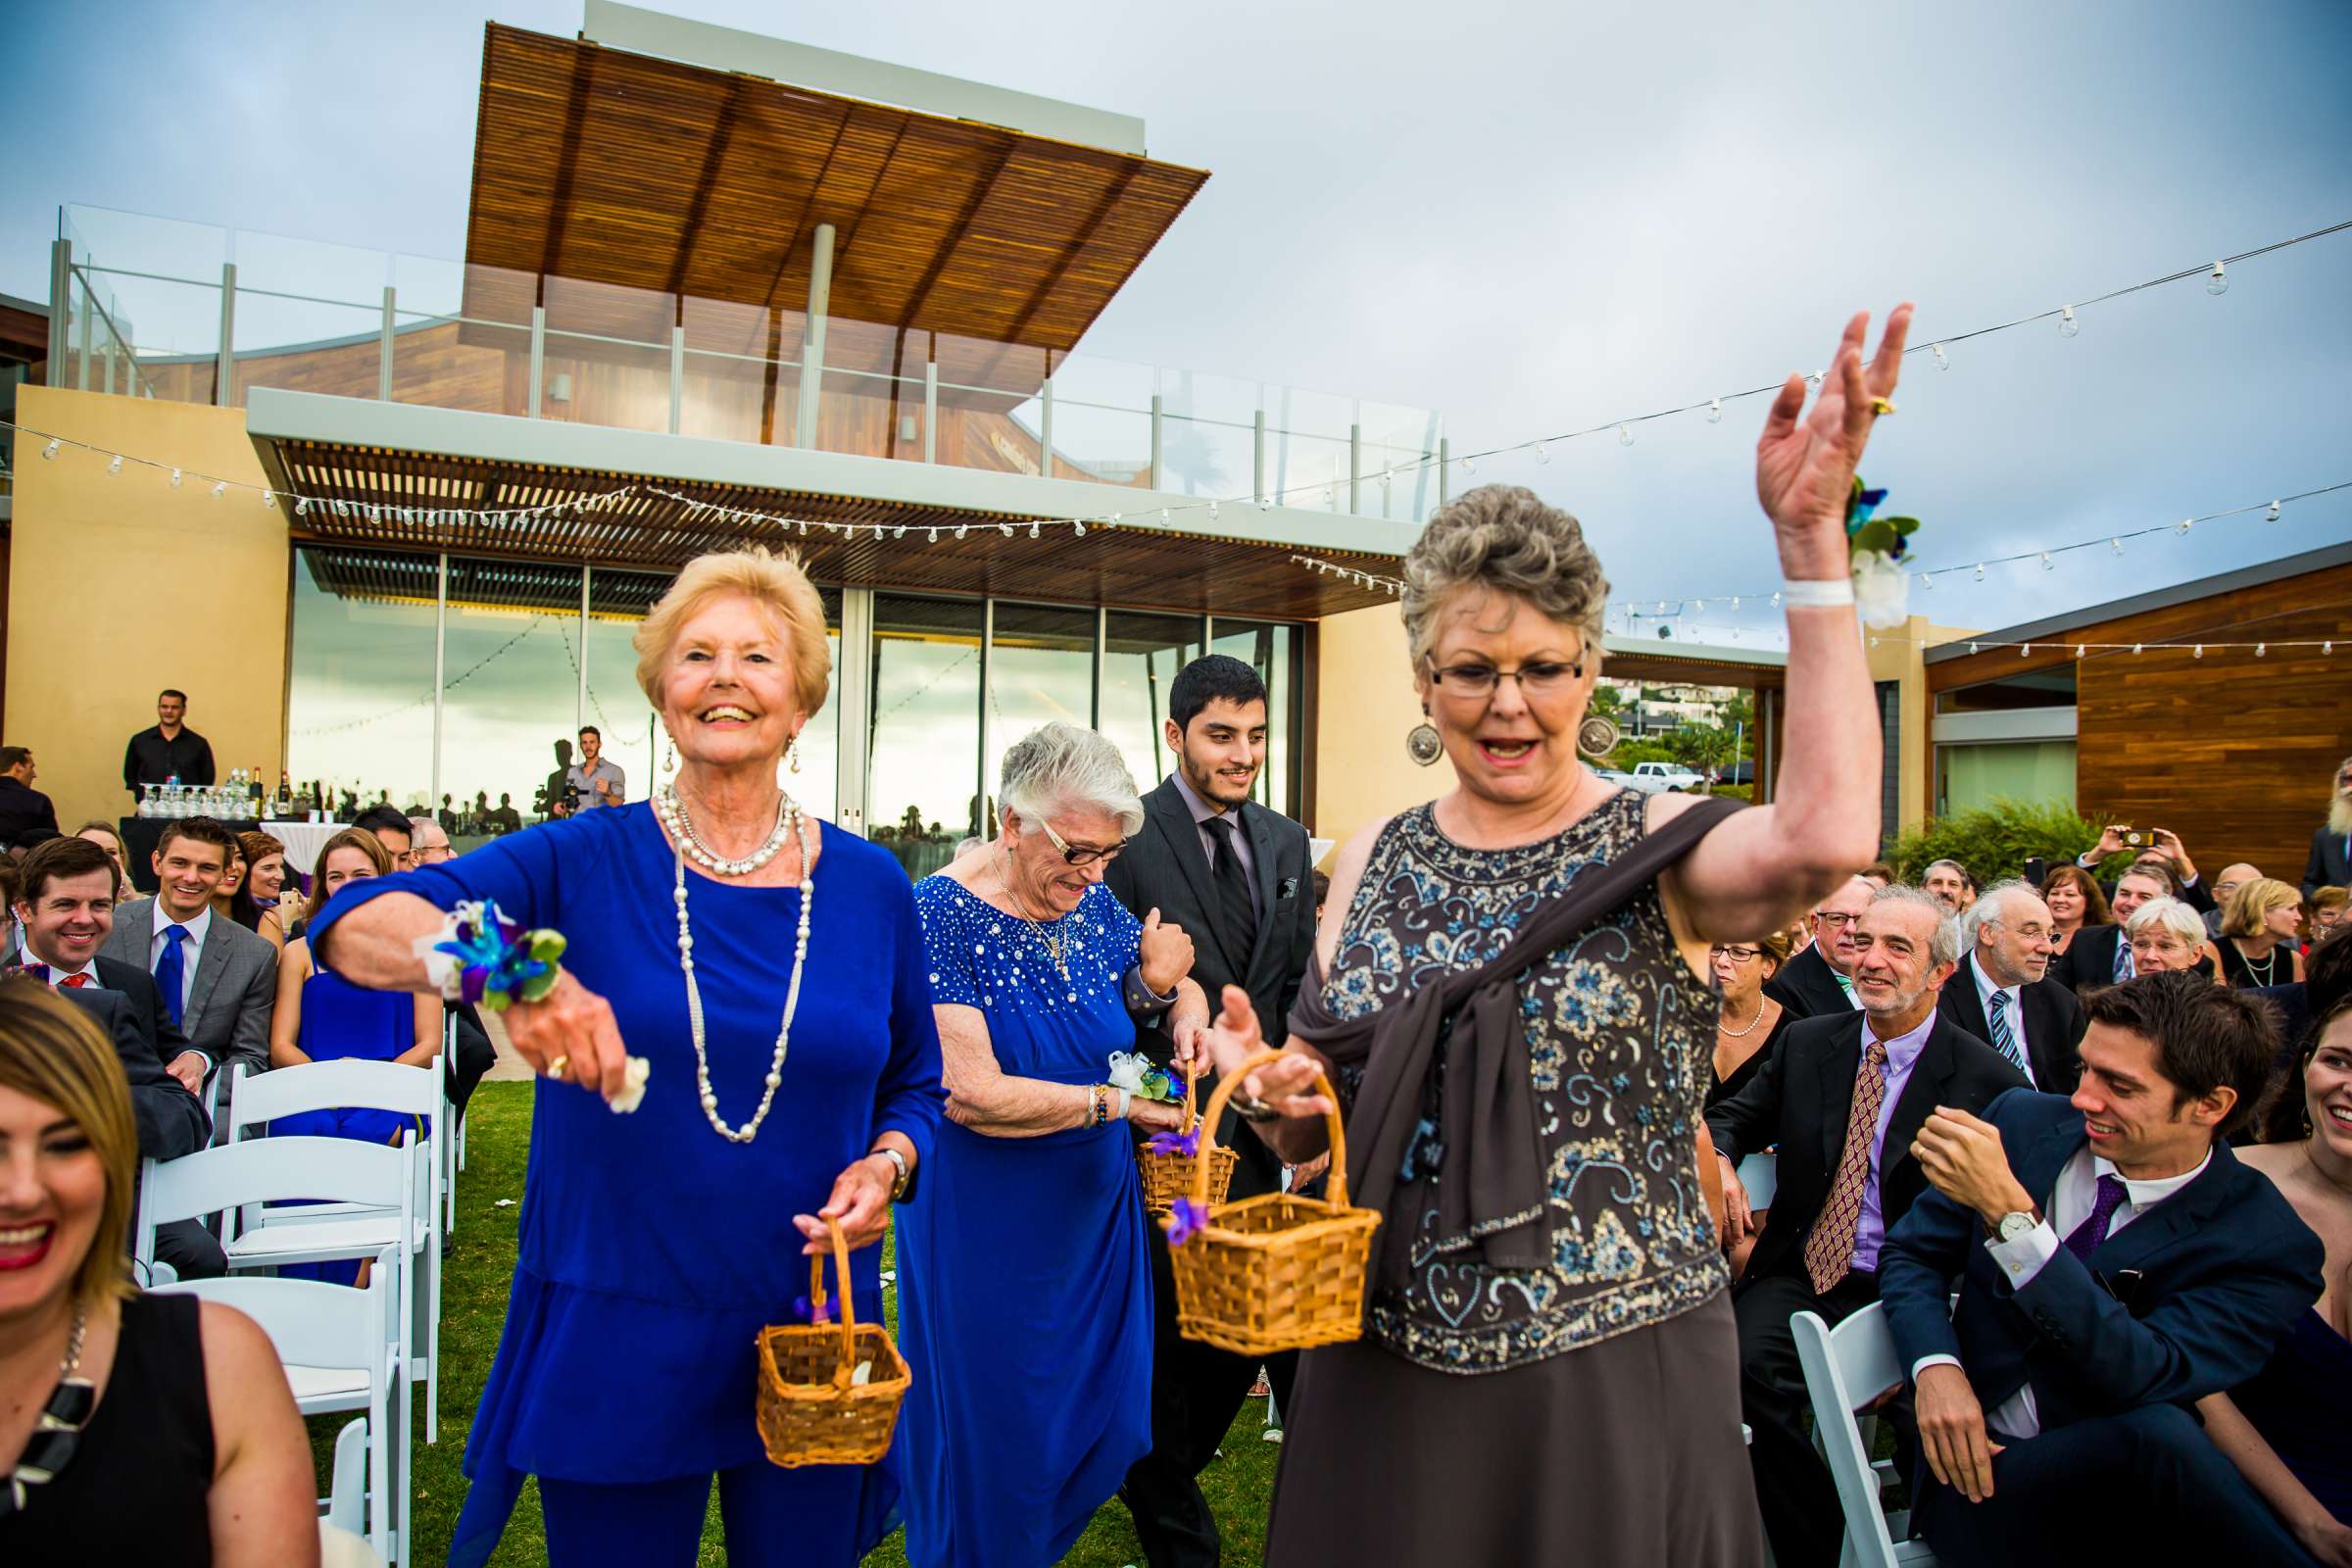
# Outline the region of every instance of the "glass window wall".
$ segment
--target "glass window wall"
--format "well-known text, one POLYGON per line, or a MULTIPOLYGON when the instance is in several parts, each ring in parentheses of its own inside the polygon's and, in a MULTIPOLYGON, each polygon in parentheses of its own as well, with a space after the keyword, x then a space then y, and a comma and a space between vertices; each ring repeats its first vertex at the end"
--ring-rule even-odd
POLYGON ((492 809, 507 804, 527 822, 543 819, 563 793, 563 768, 572 760, 580 705, 581 569, 560 564, 454 557, 450 558, 445 651, 442 789, 478 813, 484 800, 492 809))
POLYGON ((1048 722, 1061 721, 1092 727, 1096 612, 1088 609, 998 603, 994 607, 988 662, 987 756, 981 776, 991 796, 986 820, 995 822, 995 795, 1002 776, 1003 757, 1014 744, 1048 722))
POLYGON ((983 606, 979 601, 942 601, 877 593, 873 599, 872 715, 868 729, 868 837, 893 849, 911 877, 919 878, 952 859, 955 845, 965 835, 980 832, 980 727, 983 606))
POLYGON ((1140 791, 1148 793, 1164 778, 1174 760, 1164 743, 1161 724, 1167 715, 1170 683, 1185 664, 1201 655, 1202 622, 1200 618, 1114 611, 1106 613, 1100 730, 1117 746, 1140 791))
POLYGON ((430 794, 434 705, 434 651, 438 567, 436 557, 303 546, 295 553, 286 766, 299 790, 315 785, 339 804, 345 792, 369 803, 384 793, 404 808, 422 805, 430 794))
POLYGON ((1254 668, 1266 686, 1268 734, 1265 757, 1252 797, 1273 810, 1287 814, 1292 810, 1292 763, 1294 744, 1291 728, 1296 707, 1293 696, 1297 628, 1286 624, 1245 622, 1220 616, 1213 621, 1210 652, 1235 658, 1254 668))

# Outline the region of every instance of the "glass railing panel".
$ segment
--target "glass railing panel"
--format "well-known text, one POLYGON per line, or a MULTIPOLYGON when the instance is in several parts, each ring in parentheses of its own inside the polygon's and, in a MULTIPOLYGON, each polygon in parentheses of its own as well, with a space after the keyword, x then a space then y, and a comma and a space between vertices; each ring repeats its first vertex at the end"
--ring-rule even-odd
POLYGON ((1070 355, 1054 361, 1055 474, 1142 488, 1151 486, 1151 404, 1156 372, 1148 366, 1085 355, 1070 355))
POLYGON ((69 204, 61 212, 61 235, 72 242, 76 264, 92 264, 120 272, 134 272, 187 282, 220 284, 222 265, 231 259, 231 231, 221 227, 102 208, 69 204))
POLYGON ((537 291, 537 275, 517 270, 396 257, 392 395, 395 402, 520 416, 528 413, 530 321, 537 291))
POLYGON ((549 276, 543 280, 547 326, 540 399, 542 417, 620 428, 660 431, 669 430, 671 387, 671 328, 678 303, 672 294, 549 276))
POLYGON ((378 394, 383 348, 381 296, 365 306, 247 287, 241 265, 232 326, 233 339, 231 404, 242 407, 251 388, 265 386, 349 397, 372 398, 378 394))
POLYGON ((922 459, 925 367, 930 335, 883 324, 829 318, 823 356, 824 373, 812 446, 817 450, 871 457, 922 459))
POLYGON ((68 372, 58 383, 85 390, 182 402, 213 403, 218 361, 220 290, 217 282, 210 285, 113 272, 103 268, 76 268, 68 372))
POLYGON ((935 341, 938 382, 937 463, 952 466, 1033 474, 1042 472, 1036 398, 1045 378, 1047 354, 1041 349, 939 333, 935 341))

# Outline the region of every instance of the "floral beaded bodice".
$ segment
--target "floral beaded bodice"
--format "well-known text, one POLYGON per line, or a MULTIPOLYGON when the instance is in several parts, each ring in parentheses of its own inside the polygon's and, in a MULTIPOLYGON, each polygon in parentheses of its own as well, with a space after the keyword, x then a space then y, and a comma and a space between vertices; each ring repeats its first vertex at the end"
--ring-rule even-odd
MULTIPOLYGON (((1444 1149, 1432 1147, 1437 1107, 1424 1107, 1424 1134, 1406 1153, 1408 1208, 1421 1216, 1403 1289, 1376 1288, 1366 1320, 1369 1334, 1392 1350, 1432 1369, 1467 1374, 1503 1370, 1657 1323, 1702 1303, 1729 1282, 1699 1185, 1694 1145, 1709 1075, 1714 999, 1681 959, 1654 882, 1607 921, 1583 930, 1537 966, 1520 985, 1532 1077, 1544 1137, 1555 1257, 1542 1269, 1491 1269, 1473 1249, 1439 1244, 1437 1191, 1447 1175, 1444 1149)), ((1476 968, 1508 947, 1524 919, 1584 872, 1603 866, 1642 837, 1646 797, 1625 790, 1548 841, 1498 851, 1466 849, 1445 837, 1427 805, 1394 818, 1377 839, 1343 927, 1324 1001, 1337 1017, 1360 1017, 1449 972, 1476 968)), ((1351 1097, 1362 1085, 1362 1067, 1342 1071, 1342 1092, 1351 1097)))

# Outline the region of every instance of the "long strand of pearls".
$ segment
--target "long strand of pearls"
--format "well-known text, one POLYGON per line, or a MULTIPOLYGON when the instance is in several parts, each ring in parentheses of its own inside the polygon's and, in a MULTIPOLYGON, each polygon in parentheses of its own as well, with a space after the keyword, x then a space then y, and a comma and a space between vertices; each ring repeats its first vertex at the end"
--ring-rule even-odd
POLYGON ((731 1127, 718 1113, 707 1056, 705 1021, 693 956, 685 864, 685 835, 673 833, 675 872, 673 897, 678 929, 677 946, 686 986, 700 1103, 712 1129, 728 1141, 748 1145, 756 1138, 772 1105, 789 1047, 790 1030, 796 1013, 810 932, 813 901, 812 847, 808 818, 788 796, 779 820, 778 839, 784 835, 787 819, 801 849, 801 900, 792 971, 779 1031, 760 1102, 754 1116, 739 1128, 731 1127))

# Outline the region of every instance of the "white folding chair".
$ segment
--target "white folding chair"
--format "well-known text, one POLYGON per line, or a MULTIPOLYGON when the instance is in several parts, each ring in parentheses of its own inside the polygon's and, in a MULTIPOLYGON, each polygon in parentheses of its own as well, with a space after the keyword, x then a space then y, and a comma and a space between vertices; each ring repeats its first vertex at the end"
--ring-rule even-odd
POLYGON ((440 1227, 444 1239, 454 1233, 457 1217, 456 1179, 460 1164, 460 1137, 455 1133, 459 1120, 457 1109, 448 1093, 449 1075, 456 1070, 456 1012, 445 1010, 442 1057, 434 1069, 440 1093, 440 1115, 434 1123, 434 1144, 438 1156, 437 1169, 442 1200, 440 1227))
POLYGON ((1874 1467, 1856 1413, 1906 1381, 1880 1303, 1874 1303, 1852 1314, 1832 1331, 1818 1313, 1803 1310, 1792 1315, 1791 1328, 1814 1415, 1816 1443, 1824 1452, 1836 1485, 1844 1523, 1840 1568, 1891 1568, 1897 1564, 1928 1565, 1936 1560, 1926 1543, 1908 1539, 1909 1514, 1886 1515, 1881 1508, 1882 1473, 1874 1467))
POLYGON ((1749 1154, 1739 1163, 1737 1173, 1752 1210, 1767 1210, 1777 1190, 1777 1156, 1769 1152, 1749 1154))
MULTIPOLYGON (((439 1062, 425 1069, 383 1061, 340 1057, 247 1076, 240 1066, 231 1089, 229 1116, 233 1141, 250 1141, 270 1121, 306 1111, 362 1106, 428 1119, 447 1115, 439 1062)), ((321 1228, 332 1230, 333 1244, 350 1248, 338 1257, 370 1255, 402 1235, 392 1212, 363 1205, 318 1204, 271 1208, 248 1204, 222 1243, 232 1270, 322 1259, 282 1255, 289 1250, 317 1248, 321 1228)), ((440 1215, 446 1120, 431 1120, 432 1134, 422 1146, 413 1211, 418 1226, 409 1244, 420 1270, 416 1322, 405 1361, 411 1378, 427 1383, 426 1442, 437 1443, 439 1342, 442 1287, 440 1215)))
POLYGON ((337 1439, 331 1495, 321 1522, 363 1534, 374 1553, 388 1564, 407 1561, 410 1494, 407 1376, 401 1364, 400 1292, 395 1282, 404 1277, 398 1248, 388 1248, 379 1255, 367 1288, 355 1289, 308 1281, 234 1276, 160 1287, 153 1294, 183 1294, 231 1306, 253 1318, 270 1339, 303 1415, 360 1411, 364 1420, 347 1425, 337 1439))

